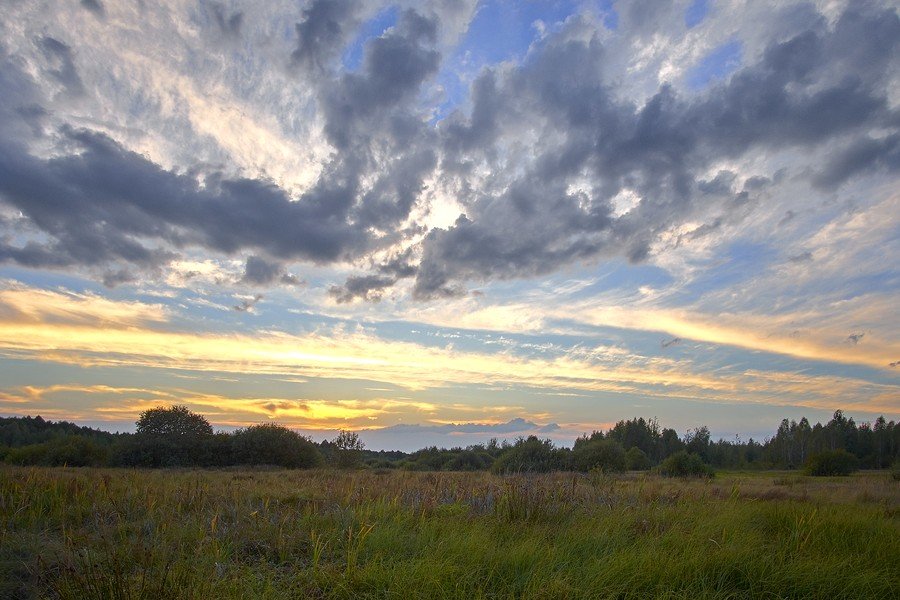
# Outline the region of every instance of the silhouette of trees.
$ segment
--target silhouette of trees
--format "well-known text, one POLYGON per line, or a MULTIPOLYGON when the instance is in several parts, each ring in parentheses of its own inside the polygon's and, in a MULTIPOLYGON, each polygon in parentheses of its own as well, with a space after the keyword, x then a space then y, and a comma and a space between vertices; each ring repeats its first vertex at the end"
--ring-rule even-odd
POLYGON ((623 472, 626 468, 626 453, 621 444, 611 439, 604 439, 598 436, 582 437, 576 440, 572 452, 572 465, 575 470, 585 472, 593 470, 600 470, 604 472, 623 472))
POLYGON ((232 459, 234 464, 249 465, 273 465, 291 468, 308 468, 321 466, 324 462, 321 454, 315 444, 308 439, 280 425, 268 423, 255 425, 236 431, 232 437, 232 459))
POLYGON ((341 430, 332 443, 335 449, 337 466, 344 469, 360 467, 362 453, 364 446, 357 433, 345 430, 341 430))
POLYGON ((137 435, 158 436, 176 435, 183 436, 195 436, 199 437, 213 435, 213 430, 209 422, 202 415, 192 412, 185 406, 173 406, 169 408, 159 407, 142 412, 136 424, 137 435))

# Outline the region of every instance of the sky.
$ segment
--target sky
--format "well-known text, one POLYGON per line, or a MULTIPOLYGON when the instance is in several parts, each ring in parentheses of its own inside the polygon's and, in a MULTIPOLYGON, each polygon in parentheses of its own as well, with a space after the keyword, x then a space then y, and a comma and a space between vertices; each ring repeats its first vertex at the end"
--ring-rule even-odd
POLYGON ((826 422, 837 408, 861 422, 900 416, 900 18, 893 1, 676 0, 672 1, 355 0, 4 0, 0 25, 0 414, 64 419, 116 431, 130 431, 142 410, 184 404, 222 430, 274 421, 321 440, 341 429, 359 430, 368 447, 410 450, 536 435, 561 443, 640 415, 682 432, 706 424, 716 439, 765 439, 784 418, 826 422))

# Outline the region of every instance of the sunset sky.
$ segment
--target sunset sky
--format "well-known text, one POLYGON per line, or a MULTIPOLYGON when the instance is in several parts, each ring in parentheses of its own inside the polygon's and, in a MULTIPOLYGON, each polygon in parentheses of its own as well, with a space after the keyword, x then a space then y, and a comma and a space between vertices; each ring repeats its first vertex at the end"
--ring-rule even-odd
POLYGON ((184 403, 223 429, 273 420, 321 440, 341 428, 359 430, 369 447, 411 450, 535 434, 568 445, 581 434, 639 415, 680 431, 705 423, 715 438, 769 437, 783 417, 827 421, 838 407, 858 421, 900 418, 900 23, 896 2, 712 0, 614 2, 298 0, 4 0, 0 18, 0 415, 38 415, 127 432, 143 409, 184 403))

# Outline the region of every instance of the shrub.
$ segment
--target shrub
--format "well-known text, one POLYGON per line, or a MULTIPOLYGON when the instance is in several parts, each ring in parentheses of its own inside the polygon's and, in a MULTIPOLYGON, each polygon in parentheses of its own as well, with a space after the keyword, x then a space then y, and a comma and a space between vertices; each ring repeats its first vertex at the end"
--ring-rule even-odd
POLYGON ((493 462, 493 458, 485 451, 462 450, 455 453, 447 462, 444 466, 442 470, 453 471, 475 471, 488 469, 493 462))
POLYGON ((651 460, 644 451, 634 445, 625 454, 627 470, 645 471, 650 469, 652 465, 651 460))
POLYGON ((670 477, 712 477, 714 474, 711 468, 705 464, 699 455, 682 450, 670 456, 663 461, 659 468, 660 474, 670 477))
POLYGON ((172 434, 158 435, 136 434, 122 437, 113 447, 111 461, 112 466, 143 467, 154 468, 200 466, 204 465, 203 457, 208 454, 206 448, 209 441, 214 436, 202 437, 172 434))
POLYGON ((6 454, 5 461, 12 464, 23 465, 56 466, 102 466, 108 461, 108 449, 93 440, 79 436, 67 436, 58 438, 42 443, 29 445, 11 449, 6 454))
POLYGON ((808 474, 816 476, 846 476, 858 469, 858 461, 857 457, 843 449, 824 451, 811 455, 807 461, 805 466, 808 474))
POLYGON ((623 472, 626 467, 626 453, 620 444, 611 440, 595 439, 593 440, 579 440, 575 445, 572 452, 572 460, 573 466, 576 470, 584 472, 595 470, 606 472, 623 472))
POLYGON ((292 468, 310 468, 322 465, 323 459, 314 443, 297 433, 277 424, 258 424, 235 432, 232 441, 233 459, 237 464, 256 465, 274 465, 292 468))
POLYGON ((550 439, 542 440, 533 435, 527 438, 519 438, 515 444, 503 451, 493 465, 492 470, 499 473, 548 472, 565 468, 565 455, 554 448, 550 439))
POLYGON ((361 465, 362 457, 362 452, 365 446, 356 432, 341 430, 332 443, 335 449, 335 457, 338 468, 356 468, 361 465))

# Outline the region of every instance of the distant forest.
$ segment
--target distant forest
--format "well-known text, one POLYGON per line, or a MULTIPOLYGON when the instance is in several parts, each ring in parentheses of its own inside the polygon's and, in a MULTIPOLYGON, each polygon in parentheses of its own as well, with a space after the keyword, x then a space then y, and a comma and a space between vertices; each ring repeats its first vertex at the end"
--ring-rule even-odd
POLYGON ((814 469, 823 460, 842 462, 838 471, 887 468, 900 462, 900 425, 882 418, 858 424, 838 409, 826 424, 784 419, 772 437, 762 441, 712 440, 707 426, 696 427, 680 437, 674 429, 661 427, 656 419, 637 418, 620 421, 608 431, 598 431, 578 437, 571 449, 534 436, 515 440, 450 448, 428 447, 412 453, 367 450, 355 432, 341 432, 335 439, 315 442, 277 424, 259 424, 230 433, 214 432, 206 418, 181 406, 146 410, 137 422, 136 432, 115 434, 63 421, 51 422, 38 416, 0 418, 0 460, 9 464, 56 466, 174 467, 220 467, 244 465, 268 465, 292 468, 332 467, 451 471, 491 470, 501 472, 592 471, 659 470, 665 474, 679 468, 694 469, 694 474, 707 473, 709 468, 742 469, 814 469))

